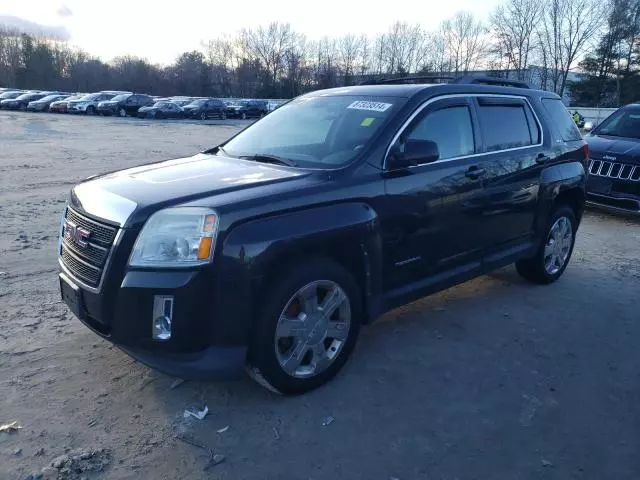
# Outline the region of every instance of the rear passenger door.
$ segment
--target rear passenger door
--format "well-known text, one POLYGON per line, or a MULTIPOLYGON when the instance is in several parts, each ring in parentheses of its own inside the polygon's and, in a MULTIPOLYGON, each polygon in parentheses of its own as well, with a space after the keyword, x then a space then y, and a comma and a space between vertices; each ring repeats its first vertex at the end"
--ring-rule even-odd
POLYGON ((479 223, 475 230, 481 244, 488 254, 497 253, 513 247, 524 246, 533 233, 542 160, 545 158, 541 127, 530 105, 525 98, 493 96, 477 96, 474 101, 480 126, 481 142, 481 166, 483 171, 479 172, 483 185, 483 193, 473 208, 479 214, 475 217, 479 223))

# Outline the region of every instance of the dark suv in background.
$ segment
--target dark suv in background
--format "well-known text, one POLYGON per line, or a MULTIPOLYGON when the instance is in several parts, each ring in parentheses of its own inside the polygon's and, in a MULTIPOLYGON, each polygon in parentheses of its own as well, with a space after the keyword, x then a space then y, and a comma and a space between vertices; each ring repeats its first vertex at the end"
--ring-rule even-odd
POLYGON ((521 276, 542 285, 556 281, 568 266, 584 207, 588 149, 559 96, 495 78, 464 78, 442 85, 409 84, 422 79, 401 79, 370 85, 313 92, 294 99, 216 147, 190 157, 149 164, 88 179, 72 189, 59 234, 60 294, 72 312, 93 330, 141 362, 180 378, 211 378, 229 376, 245 368, 264 387, 287 394, 303 393, 325 383, 342 368, 355 346, 360 328, 389 310, 514 262, 521 276))
POLYGON ((268 105, 266 101, 256 100, 248 100, 244 101, 232 101, 227 104, 226 113, 227 117, 232 118, 239 118, 243 119, 255 117, 261 117, 269 113, 268 105))
POLYGON ((106 116, 113 115, 117 115, 121 117, 132 116, 137 116, 139 108, 153 105, 155 102, 151 96, 143 94, 135 94, 123 94, 117 95, 110 99, 98 103, 97 108, 98 113, 106 116))
POLYGON ((227 105, 219 99, 197 99, 183 107, 184 116, 187 118, 198 118, 202 120, 205 120, 209 118, 213 118, 226 119, 226 111, 227 105))
POLYGON ((589 145, 591 159, 587 189, 587 200, 589 204, 611 210, 625 213, 640 214, 640 104, 632 104, 621 108, 608 117, 585 138, 589 145))

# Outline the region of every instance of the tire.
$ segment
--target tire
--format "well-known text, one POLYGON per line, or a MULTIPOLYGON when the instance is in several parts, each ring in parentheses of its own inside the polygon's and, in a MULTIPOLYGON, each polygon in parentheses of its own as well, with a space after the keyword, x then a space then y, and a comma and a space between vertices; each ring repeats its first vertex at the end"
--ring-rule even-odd
POLYGON ((126 117, 127 115, 126 110, 124 108, 120 108, 118 112, 119 116, 122 117, 126 117))
POLYGON ((340 265, 328 259, 313 259, 287 269, 277 282, 267 290, 259 307, 256 311, 260 312, 253 329, 248 359, 248 371, 251 377, 264 387, 281 394, 290 395, 301 394, 319 387, 334 377, 344 365, 356 344, 363 312, 360 290, 352 275, 340 265), (313 316, 305 315, 305 308, 298 293, 303 290, 309 298, 307 311, 316 312, 313 316), (328 315, 322 315, 322 308, 331 298, 333 305, 328 315), (289 315, 288 322, 282 323, 285 314, 289 315), (284 367, 289 362, 288 372, 284 367), (286 336, 291 331, 293 336, 286 336))
POLYGON ((241 115, 241 119, 245 120, 247 118, 247 114, 244 112, 242 112, 241 115))
POLYGON ((564 272, 570 260, 575 243, 575 238, 578 225, 574 212, 568 205, 561 205, 553 211, 546 228, 544 239, 534 257, 516 262, 517 272, 525 279, 534 283, 543 284, 549 284, 555 282, 564 272), (571 230, 568 234, 563 234, 563 225, 569 225, 571 230), (558 242, 558 238, 562 238, 562 243, 558 242), (557 245, 555 251, 553 245, 557 245))
POLYGON ((160 111, 157 111, 154 118, 157 119, 162 119, 164 118, 164 114, 160 111))
POLYGON ((91 106, 88 106, 86 110, 86 114, 91 116, 95 115, 96 112, 95 107, 91 106))
POLYGON ((203 121, 207 120, 207 116, 205 112, 202 112, 200 115, 200 119, 203 121))
POLYGON ((20 104, 19 109, 24 112, 27 111, 27 106, 24 104, 20 104))
POLYGON ((227 117, 225 112, 223 110, 220 114, 220 119, 222 120, 226 120, 227 117))

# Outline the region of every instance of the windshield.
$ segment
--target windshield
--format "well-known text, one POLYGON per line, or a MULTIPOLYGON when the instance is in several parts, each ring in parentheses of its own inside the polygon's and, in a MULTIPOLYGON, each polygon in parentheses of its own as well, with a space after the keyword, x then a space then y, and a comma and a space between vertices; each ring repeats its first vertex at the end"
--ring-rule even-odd
POLYGON ((36 93, 26 93, 21 95, 16 98, 18 100, 25 100, 41 98, 45 95, 37 93, 36 93))
POLYGON ((132 95, 128 94, 119 94, 121 95, 117 95, 112 98, 111 101, 117 102, 122 101, 124 101, 132 95))
POLYGON ((153 106, 153 107, 158 108, 165 107, 169 105, 169 102, 156 102, 153 106))
POLYGON ((203 106, 208 101, 204 99, 199 99, 201 100, 196 100, 188 104, 187 106, 203 106))
POLYGON ((294 100, 283 106, 249 127, 223 145, 224 152, 232 156, 245 157, 264 155, 273 155, 291 160, 301 167, 320 168, 333 168, 350 162, 367 146, 390 116, 406 100, 398 98, 354 96, 310 96, 294 100))
POLYGON ((640 138, 640 108, 630 108, 626 109, 621 109, 615 112, 610 116, 599 126, 593 131, 593 134, 598 135, 604 135, 631 138, 640 138))
POLYGON ((64 96, 56 94, 57 95, 49 95, 41 99, 40 101, 44 102, 51 101, 64 97, 64 96))
POLYGON ((104 96, 104 94, 100 93, 91 93, 81 98, 81 100, 86 101, 91 101, 95 100, 104 96))
POLYGON ((19 92, 7 92, 0 94, 0 99, 12 99, 17 97, 24 94, 22 93, 24 92, 17 91, 19 92))

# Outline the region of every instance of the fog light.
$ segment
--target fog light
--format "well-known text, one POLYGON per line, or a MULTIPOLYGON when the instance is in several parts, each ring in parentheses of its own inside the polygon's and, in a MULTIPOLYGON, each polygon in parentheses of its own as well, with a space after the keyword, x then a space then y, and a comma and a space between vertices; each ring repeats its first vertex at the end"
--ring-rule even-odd
POLYGON ((152 331, 152 339, 158 341, 165 341, 171 339, 171 327, 173 311, 173 304, 174 300, 173 296, 158 296, 154 296, 152 331))

